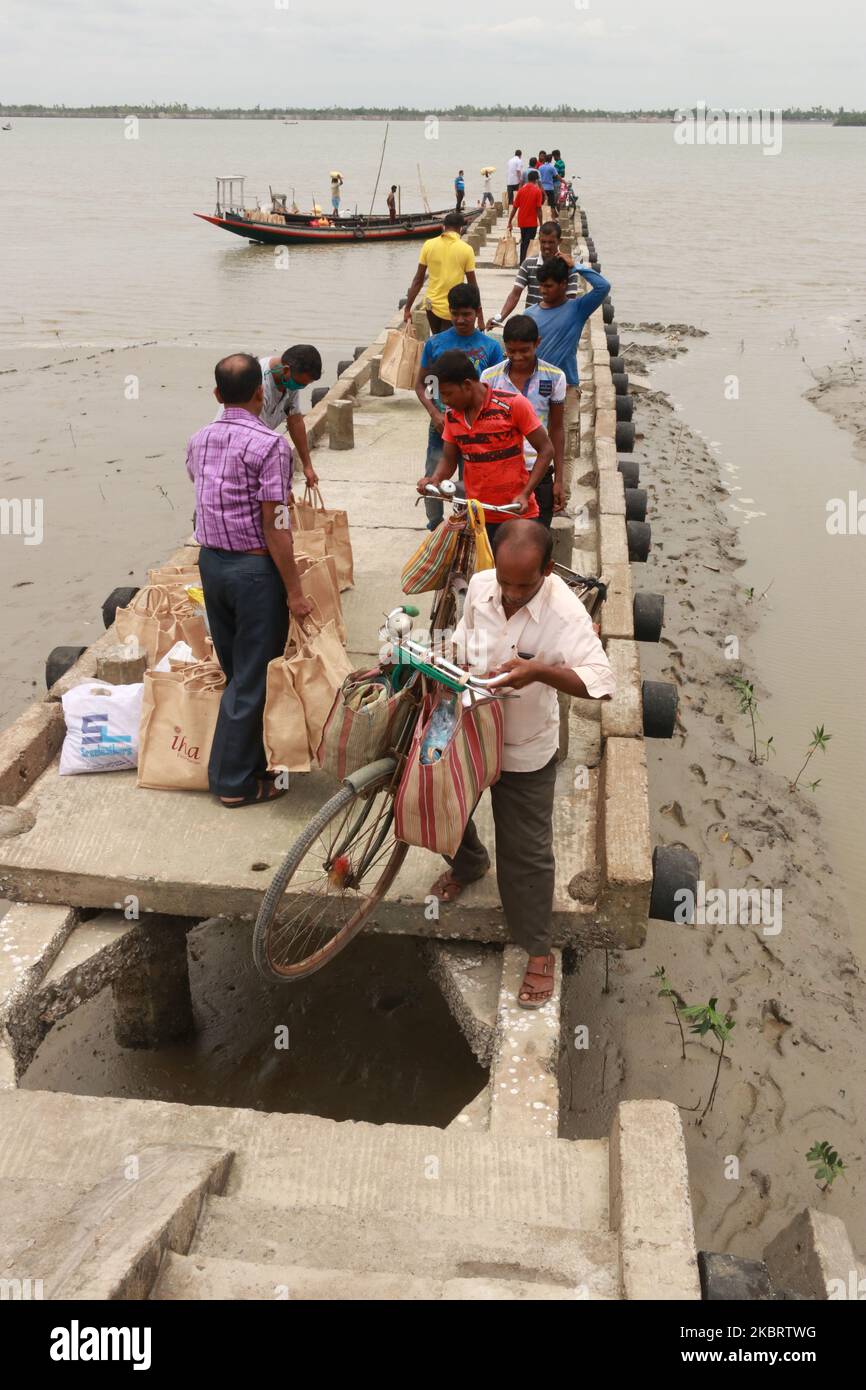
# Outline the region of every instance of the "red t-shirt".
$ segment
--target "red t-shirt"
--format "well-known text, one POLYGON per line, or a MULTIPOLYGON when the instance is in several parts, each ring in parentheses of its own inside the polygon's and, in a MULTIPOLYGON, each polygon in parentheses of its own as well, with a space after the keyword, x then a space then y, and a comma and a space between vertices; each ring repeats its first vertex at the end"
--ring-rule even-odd
POLYGON ((514 197, 514 205, 516 212, 518 226, 522 228, 536 226, 538 222, 538 212, 544 201, 541 186, 537 183, 527 183, 520 187, 514 197))
MULTIPOLYGON (((463 414, 448 408, 446 412, 442 440, 453 444, 460 450, 464 467, 463 479, 467 498, 476 498, 492 504, 509 504, 526 485, 527 479, 523 442, 525 437, 541 425, 529 401, 522 394, 489 388, 476 420, 469 426, 463 414)), ((530 494, 529 507, 522 515, 528 518, 537 517, 539 510, 534 494, 530 494)), ((509 518, 494 512, 489 512, 484 515, 487 523, 496 524, 509 518)))

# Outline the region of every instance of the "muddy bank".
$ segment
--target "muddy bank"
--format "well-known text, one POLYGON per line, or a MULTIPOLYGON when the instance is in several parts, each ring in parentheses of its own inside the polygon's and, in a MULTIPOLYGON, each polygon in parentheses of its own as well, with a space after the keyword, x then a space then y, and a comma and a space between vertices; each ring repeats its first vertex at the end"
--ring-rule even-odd
POLYGON ((806 398, 818 408, 831 416, 836 423, 854 435, 856 455, 866 462, 866 360, 853 349, 843 358, 818 373, 819 379, 805 394, 806 398))
POLYGON ((633 457, 642 461, 641 485, 648 487, 653 546, 645 569, 634 567, 636 585, 665 593, 665 629, 660 645, 640 648, 644 678, 672 680, 680 686, 680 729, 670 743, 647 743, 654 843, 685 845, 698 855, 706 888, 780 890, 782 914, 767 933, 760 924, 684 926, 651 922, 644 949, 610 958, 610 991, 605 994, 605 956, 594 952, 582 961, 566 992, 564 1040, 582 1023, 589 1029, 589 1049, 566 1048, 562 1068, 563 1132, 573 1138, 606 1135, 616 1104, 625 1099, 660 1096, 682 1106, 699 1247, 758 1256, 775 1233, 807 1203, 843 1217, 857 1249, 866 1250, 862 1171, 866 1126, 862 1068, 866 995, 852 951, 842 889, 827 859, 816 797, 788 789, 802 750, 782 746, 770 763, 750 763, 750 723, 738 711, 732 676, 751 678, 761 699, 760 652, 753 648, 757 606, 737 576, 742 563, 737 537, 720 508, 727 498, 714 457, 658 391, 639 396, 635 416, 640 437, 633 457), (735 1021, 713 1110, 698 1124, 716 1069, 716 1046, 686 1032, 685 1061, 675 1016, 653 976, 659 965, 687 1004, 706 1004, 712 996, 735 1021), (827 1139, 837 1148, 849 1171, 822 1195, 803 1156, 814 1142, 827 1139), (739 661, 726 658, 731 636, 739 642, 739 661))

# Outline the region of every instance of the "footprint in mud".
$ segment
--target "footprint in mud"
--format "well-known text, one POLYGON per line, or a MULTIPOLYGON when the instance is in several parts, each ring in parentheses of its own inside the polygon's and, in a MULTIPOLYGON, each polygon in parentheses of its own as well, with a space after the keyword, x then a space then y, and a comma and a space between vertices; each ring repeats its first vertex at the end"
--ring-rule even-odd
POLYGON ((660 809, 661 813, 668 816, 677 822, 679 826, 684 827, 688 824, 680 803, 676 801, 673 801, 664 805, 660 809))
MULTIPOLYGON (((719 754, 717 757, 717 762, 722 765, 726 766, 728 770, 733 770, 736 766, 736 761, 727 756, 719 754)), ((723 790, 730 790, 728 787, 723 790)))
POLYGON ((713 798, 709 799, 705 799, 702 804, 712 806, 716 813, 721 819, 722 823, 725 819, 726 814, 718 798, 713 798))
POLYGON ((731 841, 731 846, 730 867, 733 869, 740 869, 748 867, 753 861, 753 857, 749 851, 735 841, 731 841))
POLYGON ((762 1032, 764 1037, 775 1047, 776 1051, 781 1053, 781 1040, 791 1025, 790 1021, 783 1016, 779 1002, 775 999, 765 1000, 762 1006, 762 1032))
POLYGON ((690 770, 701 783, 702 785, 706 785, 707 781, 706 775, 702 767, 698 764, 690 764, 690 770))

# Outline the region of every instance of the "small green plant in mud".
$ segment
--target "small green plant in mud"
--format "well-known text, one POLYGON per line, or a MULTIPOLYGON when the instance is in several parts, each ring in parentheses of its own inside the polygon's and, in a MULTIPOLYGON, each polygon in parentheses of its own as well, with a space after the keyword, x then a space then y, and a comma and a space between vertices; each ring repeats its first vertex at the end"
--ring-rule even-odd
MULTIPOLYGON (((815 752, 819 750, 826 754, 828 743, 832 735, 826 732, 822 724, 813 730, 811 742, 808 746, 806 757, 796 777, 790 784, 790 791, 796 791, 799 781, 815 752)), ((819 786, 822 779, 820 778, 813 782, 806 784, 812 792, 819 786)))
POLYGON ((670 999, 681 1038, 682 1060, 686 1060, 685 1041, 679 1010, 685 1005, 682 997, 667 978, 664 965, 660 965, 654 973, 653 977, 659 981, 660 985, 657 996, 670 999))
POLYGON ((846 1171, 846 1166, 839 1156, 837 1151, 832 1147, 828 1141, 815 1142, 805 1157, 808 1164, 814 1167, 814 1176, 817 1183, 823 1183, 822 1191, 826 1192, 840 1173, 846 1171))
POLYGON ((758 744, 756 723, 757 717, 757 699, 755 695, 753 683, 742 677, 733 677, 732 682, 738 698, 740 713, 749 716, 752 734, 752 750, 749 756, 750 761, 757 764, 763 760, 758 749, 758 744))
POLYGON ((735 1023, 728 1014, 722 1015, 717 1011, 717 997, 711 997, 709 1003, 683 1007, 681 1011, 684 1018, 691 1020, 690 1032, 702 1037, 712 1032, 720 1044, 715 1076, 708 1100, 698 1120, 700 1124, 714 1104, 723 1057, 735 1023))

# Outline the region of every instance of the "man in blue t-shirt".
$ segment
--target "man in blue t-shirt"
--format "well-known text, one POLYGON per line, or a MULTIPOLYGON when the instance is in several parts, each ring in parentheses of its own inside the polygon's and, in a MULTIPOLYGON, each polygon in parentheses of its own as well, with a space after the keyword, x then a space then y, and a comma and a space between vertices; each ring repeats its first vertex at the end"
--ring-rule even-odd
POLYGON ((609 293, 611 286, 605 277, 589 268, 578 264, 573 268, 591 286, 590 290, 574 299, 567 299, 570 268, 563 259, 557 256, 538 267, 537 276, 542 303, 527 308, 526 313, 538 323, 540 338, 538 356, 564 371, 567 384, 574 387, 578 386, 577 348, 584 324, 609 293))
POLYGON ((456 211, 461 213, 465 195, 465 184, 464 171, 460 169, 454 183, 456 202, 456 211))
MULTIPOLYGON (((476 329, 475 325, 480 306, 480 294, 477 286, 464 283, 455 286, 448 292, 448 303, 453 327, 428 338, 425 342, 415 388, 416 394, 430 417, 425 474, 430 478, 441 458, 443 449, 442 432, 445 423, 444 408, 438 395, 435 362, 444 351, 458 349, 470 358, 479 375, 487 367, 504 361, 504 353, 498 340, 476 329)), ((437 499, 424 499, 429 530, 434 530, 443 520, 443 503, 437 499)))
POLYGON ((555 188, 557 180, 557 171, 549 155, 539 167, 539 176, 543 193, 551 209, 555 210, 556 206, 555 197, 555 188))

